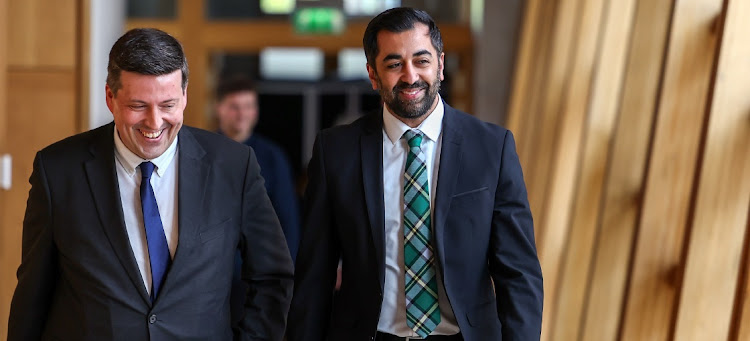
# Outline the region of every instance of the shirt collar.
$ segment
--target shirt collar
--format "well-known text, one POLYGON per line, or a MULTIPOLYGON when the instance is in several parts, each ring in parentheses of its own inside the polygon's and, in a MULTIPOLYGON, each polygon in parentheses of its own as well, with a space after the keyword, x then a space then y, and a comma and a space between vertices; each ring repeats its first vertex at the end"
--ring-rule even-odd
POLYGON ((398 142, 406 131, 410 129, 419 129, 428 138, 433 142, 437 142, 442 129, 442 122, 444 114, 444 105, 442 99, 438 93, 438 103, 435 108, 418 127, 412 128, 401 121, 388 111, 384 104, 382 116, 383 114, 384 129, 390 141, 394 144, 398 143, 398 142))
POLYGON ((115 152, 116 158, 120 163, 128 174, 132 176, 135 172, 135 170, 142 162, 151 161, 156 167, 155 171, 159 177, 165 176, 164 175, 171 164, 176 153, 178 137, 173 141, 166 151, 156 158, 151 160, 145 160, 128 149, 122 141, 115 126, 114 132, 115 152))

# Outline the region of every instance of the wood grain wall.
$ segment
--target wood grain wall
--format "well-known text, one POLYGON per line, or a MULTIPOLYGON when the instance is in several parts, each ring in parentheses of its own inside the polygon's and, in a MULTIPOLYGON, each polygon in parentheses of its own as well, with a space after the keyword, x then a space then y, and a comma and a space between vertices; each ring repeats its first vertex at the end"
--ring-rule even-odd
POLYGON ((545 278, 544 340, 750 340, 749 272, 750 212, 750 46, 746 37, 750 29, 750 1, 740 0, 528 0, 526 7, 507 126, 515 132, 536 224, 537 244, 545 278))

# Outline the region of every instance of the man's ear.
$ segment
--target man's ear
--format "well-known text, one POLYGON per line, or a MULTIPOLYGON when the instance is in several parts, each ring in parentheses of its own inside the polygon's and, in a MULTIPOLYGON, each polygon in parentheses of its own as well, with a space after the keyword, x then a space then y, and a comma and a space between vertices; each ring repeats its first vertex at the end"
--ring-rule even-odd
POLYGON ((115 95, 109 86, 110 85, 105 85, 105 97, 106 103, 110 112, 113 112, 113 108, 115 95))
POLYGON ((368 78, 370 79, 373 90, 378 90, 378 81, 377 74, 374 67, 373 67, 368 63, 366 66, 368 73, 368 78))
POLYGON ((188 95, 187 97, 188 83, 187 85, 186 83, 185 88, 183 91, 183 103, 182 110, 186 109, 187 101, 188 95))
POLYGON ((439 60, 438 68, 438 72, 440 81, 443 81, 444 79, 444 59, 445 53, 443 52, 441 52, 439 60))

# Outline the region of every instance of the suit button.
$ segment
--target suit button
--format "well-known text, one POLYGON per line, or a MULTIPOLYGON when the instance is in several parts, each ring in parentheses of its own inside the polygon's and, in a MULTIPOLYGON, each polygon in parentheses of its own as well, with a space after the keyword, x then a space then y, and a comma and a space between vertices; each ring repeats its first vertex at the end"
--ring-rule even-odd
POLYGON ((153 314, 149 316, 148 321, 151 325, 152 324, 156 323, 157 319, 156 315, 154 314, 153 314))

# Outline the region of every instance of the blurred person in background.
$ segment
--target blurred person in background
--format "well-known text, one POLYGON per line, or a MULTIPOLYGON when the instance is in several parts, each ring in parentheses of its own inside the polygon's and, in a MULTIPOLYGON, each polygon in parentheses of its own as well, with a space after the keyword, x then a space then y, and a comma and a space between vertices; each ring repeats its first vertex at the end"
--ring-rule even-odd
POLYGON ((254 132, 259 117, 258 95, 252 80, 241 76, 234 76, 220 82, 216 91, 216 101, 215 110, 220 133, 236 141, 252 147, 256 155, 265 183, 266 190, 282 226, 292 258, 296 257, 299 241, 300 227, 296 188, 290 163, 282 147, 270 140, 254 132))
POLYGON ((535 244, 532 217, 513 135, 504 128, 483 122, 446 104, 438 93, 443 78, 444 54, 440 31, 426 11, 397 7, 379 14, 368 24, 363 41, 370 81, 384 103, 381 109, 350 124, 321 131, 316 138, 308 171, 309 181, 305 196, 304 228, 296 265, 295 284, 287 334, 290 341, 354 340, 399 341, 417 339, 440 341, 528 341, 540 339, 543 299, 542 275, 535 244), (334 293, 337 262, 342 259, 341 289, 334 293))
MULTIPOLYGON (((290 164, 282 148, 272 141, 258 134, 253 131, 258 122, 259 116, 258 95, 254 84, 250 79, 243 76, 237 75, 222 80, 217 86, 215 111, 220 133, 236 141, 251 147, 254 151, 261 169, 261 174, 265 181, 265 187, 272 204, 281 224, 292 259, 296 256, 299 241, 300 227, 296 192, 290 164)), ((230 301, 233 323, 241 321, 245 298, 249 287, 241 278, 242 258, 238 252, 235 262, 235 270, 230 301)))

